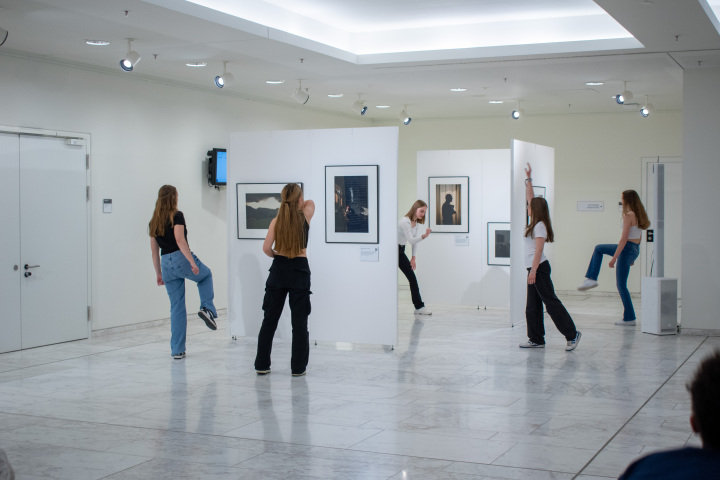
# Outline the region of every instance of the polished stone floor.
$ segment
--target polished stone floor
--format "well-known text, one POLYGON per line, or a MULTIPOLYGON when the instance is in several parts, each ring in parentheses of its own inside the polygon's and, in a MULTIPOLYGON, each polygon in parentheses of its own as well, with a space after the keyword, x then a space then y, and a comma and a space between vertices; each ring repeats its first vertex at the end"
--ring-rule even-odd
POLYGON ((617 297, 569 296, 563 298, 583 335, 579 348, 565 353, 565 341, 547 318, 546 349, 519 349, 517 344, 525 340, 525 325, 509 326, 507 311, 431 305, 433 316, 414 319, 407 292, 401 292, 399 342, 396 347, 323 343, 312 347, 307 377, 290 377, 288 341, 275 341, 273 373, 259 378, 254 371, 255 338, 230 339, 222 316, 218 332, 209 331, 199 319, 191 319, 187 359, 180 361, 170 359, 168 325, 0 355, 0 448, 5 449, 19 479, 345 479, 483 480, 494 479, 615 479, 635 457, 655 450, 699 443, 688 425, 689 399, 684 386, 701 357, 720 346, 720 338, 682 335, 662 337, 641 333, 639 328, 613 326, 621 308, 617 297))

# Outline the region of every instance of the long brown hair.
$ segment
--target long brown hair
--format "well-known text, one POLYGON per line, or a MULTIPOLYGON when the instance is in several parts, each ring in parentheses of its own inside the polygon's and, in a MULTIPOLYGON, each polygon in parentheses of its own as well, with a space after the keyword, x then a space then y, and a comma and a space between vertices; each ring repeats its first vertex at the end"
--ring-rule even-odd
POLYGON ((418 209, 423 207, 427 207, 427 203, 422 200, 418 200, 414 202, 411 208, 405 216, 409 218, 411 221, 415 221, 416 223, 425 224, 425 218, 427 217, 427 213, 423 218, 413 219, 418 209))
POLYGON ((541 197, 533 197, 530 202, 530 208, 531 216, 530 223, 526 228, 524 236, 526 237, 531 236, 534 228, 539 222, 543 222, 545 225, 547 230, 546 243, 554 242, 554 235, 551 223, 547 201, 541 197))
POLYGON ((299 210, 299 201, 302 196, 302 189, 297 183, 289 183, 283 189, 281 193, 281 205, 276 216, 274 228, 274 236, 275 250, 290 258, 295 258, 301 254, 305 244, 304 223, 306 220, 303 212, 299 210))
POLYGON ((177 189, 171 185, 163 185, 159 190, 154 212, 149 225, 149 236, 154 237, 163 236, 165 233, 165 227, 169 224, 173 228, 173 218, 177 210, 177 189))
POLYGON ((634 213, 637 219, 639 229, 645 230, 651 225, 645 209, 638 194, 635 190, 626 190, 622 192, 623 204, 623 216, 631 211, 634 213))

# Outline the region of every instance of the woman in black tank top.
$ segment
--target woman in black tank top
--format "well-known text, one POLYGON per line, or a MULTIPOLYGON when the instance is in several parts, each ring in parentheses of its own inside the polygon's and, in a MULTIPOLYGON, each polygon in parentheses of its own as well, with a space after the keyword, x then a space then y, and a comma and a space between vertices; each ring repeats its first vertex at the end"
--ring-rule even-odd
POLYGON ((281 195, 282 202, 277 215, 271 222, 263 246, 264 253, 273 259, 267 280, 263 303, 264 319, 259 333, 255 368, 258 375, 270 374, 272 342, 286 299, 289 295, 293 336, 292 341, 291 372, 292 376, 305 376, 309 355, 309 334, 307 328, 308 317, 311 311, 310 296, 310 271, 306 253, 311 219, 316 206, 312 200, 304 200, 301 187, 297 184, 289 183, 283 189, 281 195))

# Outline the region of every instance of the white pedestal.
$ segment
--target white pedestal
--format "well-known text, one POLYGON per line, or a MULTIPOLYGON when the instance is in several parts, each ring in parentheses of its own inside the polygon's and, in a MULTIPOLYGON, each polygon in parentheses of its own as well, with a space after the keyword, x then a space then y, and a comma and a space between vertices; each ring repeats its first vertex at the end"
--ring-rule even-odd
POLYGON ((660 335, 673 335, 677 333, 677 279, 666 278, 662 277, 643 277, 641 284, 641 299, 642 313, 641 326, 642 332, 660 335))

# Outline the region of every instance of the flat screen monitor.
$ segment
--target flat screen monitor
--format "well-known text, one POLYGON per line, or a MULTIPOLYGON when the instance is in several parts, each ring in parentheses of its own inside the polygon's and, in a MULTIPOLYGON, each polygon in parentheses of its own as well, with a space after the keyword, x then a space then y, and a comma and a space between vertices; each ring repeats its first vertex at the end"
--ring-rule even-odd
POLYGON ((210 185, 217 186, 226 185, 227 181, 227 154, 226 149, 215 148, 209 151, 208 150, 209 163, 208 180, 210 185))

